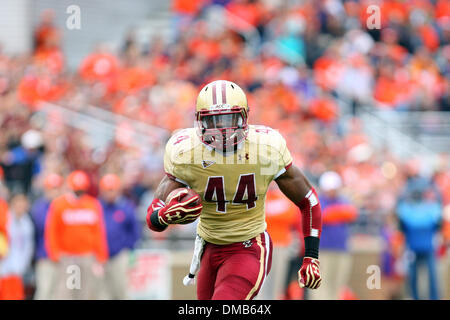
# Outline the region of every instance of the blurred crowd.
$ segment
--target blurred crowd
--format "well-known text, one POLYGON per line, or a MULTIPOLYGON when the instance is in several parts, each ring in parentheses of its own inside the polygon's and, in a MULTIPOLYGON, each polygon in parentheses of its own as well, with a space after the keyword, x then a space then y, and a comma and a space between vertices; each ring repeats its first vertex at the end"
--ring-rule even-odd
MULTIPOLYGON (((155 37, 143 46, 131 30, 117 51, 101 43, 74 70, 67 68, 62 47, 62 31, 54 22, 54 11, 43 12, 41 22, 35 27, 33 52, 11 56, 0 52, 0 149, 2 210, 19 218, 30 213, 30 208, 47 192, 50 176, 57 175, 62 182, 74 169, 86 173, 90 182, 85 192, 95 198, 103 196, 99 186, 102 177, 113 173, 120 181, 120 193, 134 207, 133 212, 143 228, 146 205, 162 175, 162 159, 154 156, 154 151, 163 147, 168 136, 149 139, 153 149, 149 151, 130 144, 129 130, 133 130, 132 120, 166 129, 169 134, 175 130, 193 125, 194 101, 202 85, 215 79, 227 79, 239 84, 247 93, 250 109, 250 123, 267 125, 279 130, 286 139, 295 162, 323 194, 324 226, 321 254, 323 258, 349 266, 349 242, 355 234, 383 237, 382 269, 386 278, 396 283, 408 277, 411 289, 409 297, 418 298, 415 268, 420 261, 425 261, 430 271, 430 298, 438 298, 436 262, 448 259, 450 200, 450 179, 449 154, 443 154, 425 176, 421 156, 403 161, 388 150, 374 149, 365 133, 358 115, 362 108, 397 111, 450 111, 450 3, 444 0, 382 0, 374 1, 314 0, 294 1, 272 0, 172 0, 172 32, 169 38, 155 37), (95 106, 119 116, 115 138, 102 150, 96 149, 83 128, 70 126, 57 110, 46 111, 44 102, 50 102, 75 111, 82 111, 88 106, 95 106), (365 9, 374 4, 380 7, 381 28, 369 30, 365 24, 370 14, 365 9), (344 126, 340 119, 344 113, 353 117, 344 126), (410 269, 398 267, 407 258, 410 269), (50 114, 43 121, 42 110, 50 114)), ((37 244, 38 225, 30 214, 30 221, 24 223, 23 236, 33 237, 32 245, 19 275, 24 276, 29 265, 36 266, 37 257, 32 253, 37 244)), ((277 293, 269 297, 289 297, 287 276, 286 269, 273 286, 277 293)), ((334 283, 325 298, 338 298, 346 283, 334 283)), ((298 219, 288 218, 284 228, 298 230, 298 219)), ((284 238, 281 229, 279 247, 289 246, 293 240, 284 238)), ((345 282, 349 275, 335 274, 333 278, 345 282)), ((139 237, 152 240, 153 234, 145 232, 139 237)), ((401 293, 393 290, 391 298, 401 297, 401 293)), ((288 261, 289 254, 285 252, 281 261, 288 261)), ((302 253, 300 248, 295 253, 296 259, 302 253)))

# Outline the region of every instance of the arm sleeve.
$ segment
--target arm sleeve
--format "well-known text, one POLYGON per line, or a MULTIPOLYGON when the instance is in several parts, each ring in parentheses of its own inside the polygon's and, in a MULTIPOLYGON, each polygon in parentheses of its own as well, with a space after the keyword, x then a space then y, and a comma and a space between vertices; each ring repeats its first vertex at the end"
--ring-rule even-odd
POLYGON ((302 215, 303 228, 303 232, 305 237, 311 236, 313 237, 320 238, 322 229, 322 217, 321 208, 316 191, 313 187, 306 195, 304 199, 297 204, 301 211, 302 215))
POLYGON ((305 250, 304 255, 306 257, 319 258, 319 250, 320 240, 322 229, 322 216, 320 204, 317 194, 314 188, 310 188, 312 189, 307 193, 305 197, 298 205, 301 211, 302 215, 303 230, 304 238, 305 250))

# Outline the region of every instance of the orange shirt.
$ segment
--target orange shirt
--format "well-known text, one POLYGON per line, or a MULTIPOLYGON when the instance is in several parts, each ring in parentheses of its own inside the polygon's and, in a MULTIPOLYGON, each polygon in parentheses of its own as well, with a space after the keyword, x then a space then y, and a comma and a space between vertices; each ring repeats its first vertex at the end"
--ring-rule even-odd
POLYGON ((439 36, 436 30, 430 25, 423 25, 425 26, 421 26, 418 30, 423 42, 424 46, 428 48, 429 50, 433 52, 437 50, 438 49, 440 45, 440 41, 439 36))
POLYGON ((33 57, 34 61, 37 65, 42 65, 46 67, 50 72, 54 74, 58 74, 62 72, 64 67, 64 56, 62 51, 58 48, 41 48, 36 51, 33 57))
POLYGON ((442 232, 444 240, 450 244, 450 222, 449 220, 445 220, 443 224, 443 228, 442 232))
POLYGON ((202 0, 198 0, 194 1, 190 0, 174 0, 172 3, 172 10, 177 13, 180 14, 188 14, 193 15, 197 13, 206 1, 202 0))
POLYGON ((264 13, 264 10, 262 5, 258 3, 243 3, 231 2, 226 5, 227 13, 227 19, 229 23, 240 30, 250 30, 251 26, 257 26, 261 19, 264 13))
POLYGON ((8 210, 8 206, 7 202, 0 198, 0 233, 4 233, 6 236, 7 232, 7 224, 8 210))
POLYGON ((53 200, 50 206, 46 223, 45 234, 45 240, 47 249, 50 259, 57 261, 61 255, 65 254, 70 255, 77 255, 94 254, 99 262, 105 262, 108 256, 106 234, 102 208, 100 202, 92 196, 84 195, 78 199, 70 194, 65 194, 53 200))
POLYGON ((399 93, 401 92, 401 88, 400 88, 398 83, 394 79, 390 79, 382 76, 378 78, 378 79, 375 85, 374 98, 378 101, 385 104, 392 105, 398 102, 399 93))
POLYGON ((447 172, 442 172, 437 175, 435 179, 437 185, 442 196, 443 204, 446 205, 450 205, 450 171, 445 171, 447 172))
POLYGON ((17 93, 19 101, 24 104, 32 107, 37 110, 39 102, 44 101, 54 101, 60 99, 65 93, 68 88, 67 83, 54 83, 50 77, 45 75, 25 75, 20 81, 18 86, 17 93))
POLYGON ((344 223, 349 223, 355 221, 357 217, 358 212, 355 206, 344 204, 335 204, 329 206, 323 210, 323 224, 344 223))
POLYGON ((133 94, 138 92, 139 90, 150 87, 155 82, 155 78, 151 73, 146 70, 139 67, 128 67, 130 68, 125 68, 121 70, 115 82, 115 88, 120 91, 122 91, 129 94, 133 94))
POLYGON ((8 234, 7 230, 8 210, 8 206, 7 202, 0 198, 0 259, 7 254, 8 250, 8 234))
POLYGON ((292 239, 292 229, 294 229, 296 224, 300 224, 301 220, 301 216, 297 207, 278 190, 268 190, 266 198, 266 216, 267 230, 270 235, 275 246, 285 246, 289 245, 292 239))
POLYGON ((450 16, 450 2, 447 0, 438 0, 436 4, 435 11, 435 15, 436 19, 442 19, 446 18, 450 16))
POLYGON ((114 78, 117 74, 119 72, 120 66, 119 60, 113 54, 107 53, 92 53, 83 60, 79 69, 79 72, 82 78, 86 81, 104 81, 106 82, 112 78, 114 78))
POLYGON ((309 108, 311 113, 314 117, 326 122, 330 122, 335 120, 337 116, 338 112, 338 108, 336 104, 331 99, 325 98, 316 98, 311 101, 309 108))

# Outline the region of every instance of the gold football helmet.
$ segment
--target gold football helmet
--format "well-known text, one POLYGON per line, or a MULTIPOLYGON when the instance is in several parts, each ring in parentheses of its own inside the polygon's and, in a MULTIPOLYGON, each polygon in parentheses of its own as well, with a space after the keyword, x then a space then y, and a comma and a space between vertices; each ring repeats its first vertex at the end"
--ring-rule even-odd
POLYGON ((243 90, 236 84, 232 82, 224 80, 218 80, 205 85, 201 90, 197 98, 195 120, 198 135, 205 144, 217 149, 224 151, 230 151, 235 150, 236 146, 246 138, 248 131, 248 114, 249 110, 246 96, 243 90))

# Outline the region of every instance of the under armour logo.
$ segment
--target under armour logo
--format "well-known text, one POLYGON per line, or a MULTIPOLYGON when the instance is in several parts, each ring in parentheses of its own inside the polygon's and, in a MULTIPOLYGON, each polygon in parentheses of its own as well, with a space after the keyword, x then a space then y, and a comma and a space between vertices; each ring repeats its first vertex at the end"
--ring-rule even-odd
POLYGON ((176 211, 175 215, 172 215, 169 213, 166 214, 166 218, 168 221, 172 221, 174 219, 180 219, 181 217, 180 211, 176 211))
POLYGON ((248 248, 252 246, 252 244, 251 240, 246 240, 248 241, 245 241, 241 244, 243 244, 245 248, 248 248))
POLYGON ((210 166, 215 163, 214 161, 206 160, 202 160, 202 166, 204 169, 210 166))

